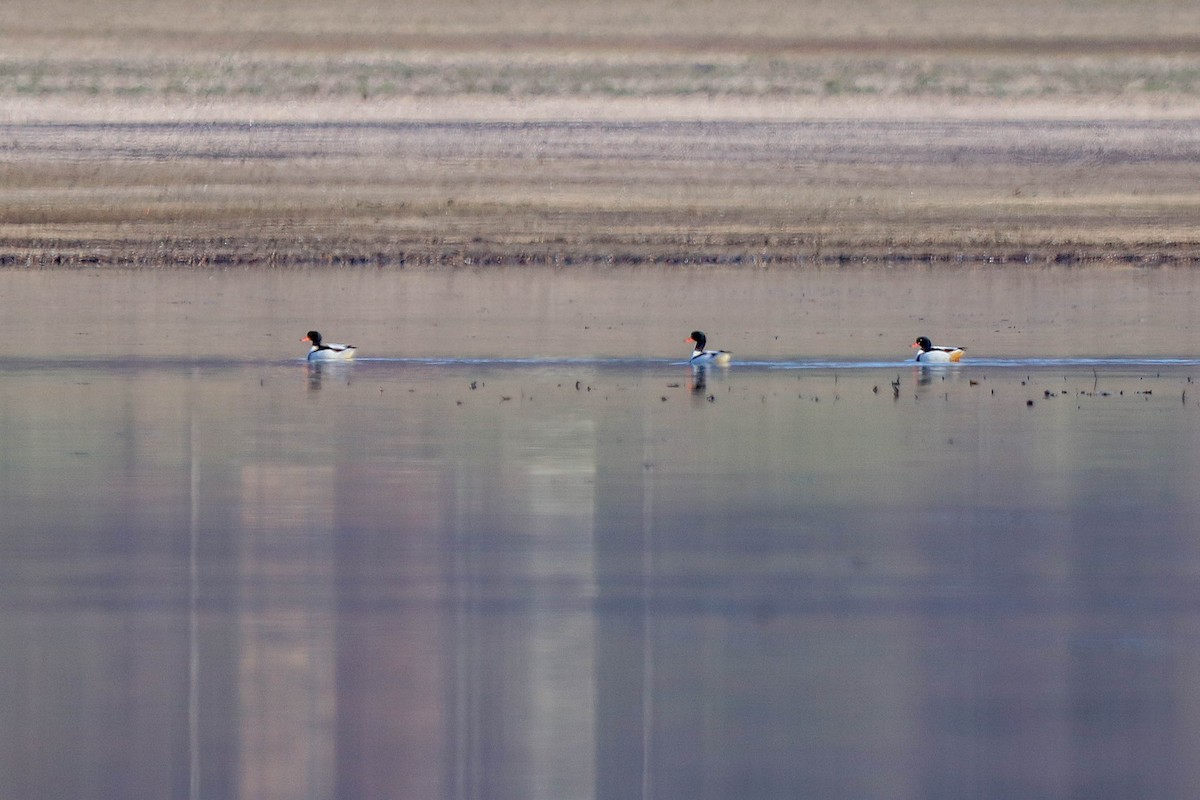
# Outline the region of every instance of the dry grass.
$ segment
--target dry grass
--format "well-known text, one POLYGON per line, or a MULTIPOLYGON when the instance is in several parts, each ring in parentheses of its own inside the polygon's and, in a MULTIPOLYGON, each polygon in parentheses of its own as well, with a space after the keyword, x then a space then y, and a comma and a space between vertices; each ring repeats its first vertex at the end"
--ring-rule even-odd
POLYGON ((8 263, 369 263, 658 262, 803 263, 872 259, 1193 260, 1200 251, 1200 140, 1190 122, 1200 115, 1200 17, 1184 2, 1065 4, 1038 0, 973 7, 946 0, 891 2, 578 3, 531 0, 507 4, 286 1, 198 4, 179 1, 76 4, 15 0, 0 7, 0 92, 9 125, 0 132, 0 259, 8 263))
POLYGON ((499 50, 516 37, 600 40, 610 38, 650 40, 668 36, 683 40, 723 38, 833 41, 883 37, 947 39, 1154 39, 1200 35, 1200 22, 1189 0, 1059 2, 1054 0, 1011 0, 1005 3, 961 2, 954 0, 806 0, 672 1, 614 0, 587 3, 576 0, 509 0, 503 3, 452 0, 431 4, 414 0, 348 0, 339 4, 320 0, 232 0, 198 3, 182 0, 113 0, 80 4, 72 0, 8 0, 0 10, 0 28, 29 51, 51 37, 66 36, 84 43, 111 41, 135 52, 191 50, 260 50, 286 47, 342 52, 355 41, 387 41, 389 37, 424 37, 435 43, 461 38, 486 40, 499 50))

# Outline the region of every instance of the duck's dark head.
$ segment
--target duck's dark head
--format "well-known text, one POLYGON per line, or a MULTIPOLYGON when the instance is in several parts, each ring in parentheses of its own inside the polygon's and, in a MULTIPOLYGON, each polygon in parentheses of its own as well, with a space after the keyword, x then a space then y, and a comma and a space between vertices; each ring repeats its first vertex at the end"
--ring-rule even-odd
POLYGON ((919 336, 911 346, 913 348, 918 348, 923 352, 929 352, 932 348, 932 342, 927 336, 919 336))
POLYGON ((706 343, 706 335, 701 331, 693 331, 690 335, 687 341, 695 343, 695 348, 698 350, 703 350, 706 343))
POLYGON ((315 346, 319 347, 321 343, 321 334, 316 331, 309 331, 306 335, 306 337, 300 341, 308 342, 315 346))

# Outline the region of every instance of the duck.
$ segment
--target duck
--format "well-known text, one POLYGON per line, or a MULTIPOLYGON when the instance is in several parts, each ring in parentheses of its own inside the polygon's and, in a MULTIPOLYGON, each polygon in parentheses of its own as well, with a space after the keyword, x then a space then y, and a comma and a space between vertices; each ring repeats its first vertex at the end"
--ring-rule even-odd
POLYGON ((923 363, 947 363, 960 361, 964 354, 965 347, 934 346, 928 336, 919 336, 910 347, 920 349, 916 357, 916 361, 923 363))
POLYGON ((356 350, 355 346, 335 343, 323 343, 321 334, 317 331, 309 331, 301 341, 310 343, 311 347, 307 356, 307 361, 353 360, 356 350))
POLYGON ((686 341, 694 343, 694 349, 689 361, 693 366, 708 365, 727 365, 733 356, 730 352, 722 350, 704 350, 707 340, 705 333, 701 331, 693 331, 686 341))

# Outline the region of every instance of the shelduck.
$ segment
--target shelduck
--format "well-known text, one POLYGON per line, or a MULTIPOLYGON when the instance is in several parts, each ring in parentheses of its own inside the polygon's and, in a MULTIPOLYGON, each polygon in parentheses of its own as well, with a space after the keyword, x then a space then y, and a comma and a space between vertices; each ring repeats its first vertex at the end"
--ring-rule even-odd
POLYGON ((731 360, 732 356, 730 352, 722 350, 705 350, 707 339, 703 331, 693 331, 686 341, 694 343, 694 349, 690 359, 690 363, 697 366, 704 365, 727 365, 731 360))
POLYGON ((948 363, 960 361, 964 354, 965 348, 961 347, 934 346, 929 338, 925 336, 919 336, 910 347, 920 349, 915 360, 922 363, 948 363))
POLYGON ((355 346, 335 343, 323 343, 321 334, 317 331, 309 331, 303 341, 311 344, 307 357, 307 361, 328 361, 353 359, 356 351, 355 346))

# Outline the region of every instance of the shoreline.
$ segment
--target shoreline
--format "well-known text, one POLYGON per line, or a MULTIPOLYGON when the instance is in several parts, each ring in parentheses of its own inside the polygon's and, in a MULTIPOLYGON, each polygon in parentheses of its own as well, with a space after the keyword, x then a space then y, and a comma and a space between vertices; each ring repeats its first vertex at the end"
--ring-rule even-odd
POLYGON ((800 269, 856 263, 1193 264, 1200 262, 1200 27, 1170 0, 1133 8, 1114 2, 1080 8, 1041 3, 973 9, 945 0, 918 0, 886 9, 813 0, 799 5, 757 0, 735 6, 619 2, 596 8, 545 0, 486 7, 455 0, 432 16, 420 5, 350 3, 334 11, 319 0, 273 0, 220 13, 177 0, 154 5, 153 13, 102 3, 70 10, 58 0, 17 0, 0 13, 0 182, 0 265, 317 266, 701 264, 800 269))
POLYGON ((1138 269, 1191 268, 1200 265, 1200 246, 1182 248, 1179 252, 1042 248, 956 252, 839 252, 821 255, 768 253, 714 253, 703 248, 690 252, 579 252, 507 253, 491 249, 414 252, 402 249, 392 252, 366 248, 287 254, 224 250, 219 243, 190 243, 178 247, 159 242, 150 253, 143 243, 111 244, 30 242, 26 247, 0 236, 0 271, 79 270, 245 270, 291 271, 316 269, 383 271, 538 269, 559 270, 655 269, 717 271, 818 271, 833 269, 891 270, 895 269, 1076 268, 1138 269))
POLYGON ((591 98, 585 97, 505 98, 483 97, 392 98, 385 100, 205 100, 145 101, 67 97, 7 99, 0 115, 0 125, 73 124, 242 123, 398 123, 402 122, 495 123, 599 121, 622 122, 752 121, 771 122, 904 120, 913 122, 931 120, 1012 122, 1103 121, 1200 121, 1200 102, 1171 98, 1138 102, 1085 99, 1038 100, 922 98, 918 99, 804 98, 591 98))
POLYGON ((1200 134, 1189 119, 1080 119, 879 117, 846 118, 841 110, 827 119, 660 118, 494 119, 325 119, 306 121, 284 115, 269 121, 183 119, 11 123, 2 126, 8 145, 0 166, 7 190, 0 207, 0 267, 367 267, 692 265, 800 269, 857 264, 1163 265, 1200 263, 1200 134))

